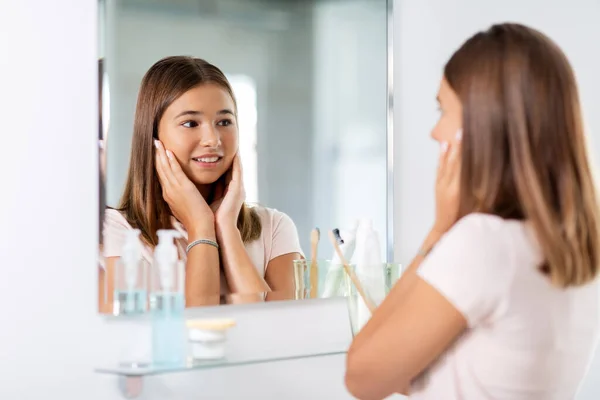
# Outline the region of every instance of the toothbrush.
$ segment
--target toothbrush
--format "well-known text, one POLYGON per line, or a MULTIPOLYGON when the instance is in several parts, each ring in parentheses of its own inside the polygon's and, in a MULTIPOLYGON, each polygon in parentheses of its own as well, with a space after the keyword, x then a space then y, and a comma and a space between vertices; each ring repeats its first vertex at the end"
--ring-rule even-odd
POLYGON ((369 310, 372 314, 375 310, 376 306, 372 301, 366 294, 361 283, 358 278, 354 272, 349 266, 340 248, 339 247, 338 242, 333 231, 329 231, 329 237, 331 242, 335 250, 338 255, 346 273, 347 273, 362 299, 369 310))
POLYGON ((320 231, 318 227, 312 230, 310 239, 311 241, 311 256, 310 279, 310 283, 311 289, 310 298, 318 298, 318 278, 317 255, 317 249, 320 237, 320 231))
POLYGON ((340 234, 340 230, 337 228, 333 229, 332 231, 336 241, 339 245, 344 244, 344 240, 342 238, 340 234))
MULTIPOLYGON (((331 262, 327 271, 327 274, 324 281, 324 287, 322 291, 322 297, 326 298, 338 295, 340 291, 341 281, 344 277, 343 269, 340 265, 341 261, 337 259, 337 254, 332 257, 331 262)), ((338 244, 338 245, 343 246, 345 243, 341 236, 340 230, 337 228, 332 230, 338 244)))

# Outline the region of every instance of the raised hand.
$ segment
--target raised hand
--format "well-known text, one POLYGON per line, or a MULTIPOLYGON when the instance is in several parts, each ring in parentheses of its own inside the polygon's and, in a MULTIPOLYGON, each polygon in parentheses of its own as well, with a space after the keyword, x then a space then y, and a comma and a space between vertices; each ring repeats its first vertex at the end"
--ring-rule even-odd
POLYGON ((173 153, 165 149, 160 141, 155 140, 156 154, 156 168, 162 188, 163 197, 171 209, 173 215, 185 226, 191 241, 194 236, 205 238, 209 238, 214 236, 214 215, 211 209, 192 181, 186 176, 173 153))
POLYGON ((436 180, 436 213, 434 229, 438 234, 443 234, 451 228, 457 220, 459 208, 461 160, 460 156, 461 152, 462 130, 458 130, 455 139, 451 142, 444 142, 442 145, 436 180))
POLYGON ((211 205, 215 216, 215 220, 217 227, 225 227, 229 228, 237 226, 237 219, 245 199, 245 190, 242 175, 242 164, 238 153, 233 160, 232 166, 226 175, 224 181, 217 184, 215 190, 215 200, 211 205))

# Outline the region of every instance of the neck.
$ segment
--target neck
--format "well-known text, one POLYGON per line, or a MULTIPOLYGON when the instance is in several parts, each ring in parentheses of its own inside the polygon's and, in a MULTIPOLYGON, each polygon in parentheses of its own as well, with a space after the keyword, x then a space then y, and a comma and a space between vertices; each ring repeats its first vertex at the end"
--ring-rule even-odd
POLYGON ((207 202, 209 201, 213 191, 213 185, 198 184, 200 185, 195 185, 202 196, 207 202))

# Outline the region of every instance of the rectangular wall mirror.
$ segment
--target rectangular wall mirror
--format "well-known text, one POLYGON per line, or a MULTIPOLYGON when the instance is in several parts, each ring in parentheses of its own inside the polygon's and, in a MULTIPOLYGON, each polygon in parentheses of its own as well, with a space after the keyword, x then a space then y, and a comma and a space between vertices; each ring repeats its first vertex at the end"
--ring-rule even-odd
MULTIPOLYGON (((331 260, 335 253, 327 233, 336 228, 352 233, 359 219, 379 234, 378 255, 384 263, 393 261, 392 219, 391 0, 101 0, 99 6, 99 64, 101 181, 99 294, 100 312, 116 315, 143 312, 157 304, 151 293, 168 290, 181 294, 186 306, 323 297, 329 284, 327 262, 319 262, 318 282, 311 277, 313 247, 319 260, 331 260), (174 229, 179 238, 174 240, 164 233, 160 256, 156 256, 157 229, 174 229), (317 245, 312 244, 317 226, 321 234, 317 245), (172 256, 181 261, 174 267, 169 264, 172 256), (321 287, 311 294, 311 281, 321 287), (237 215, 243 200, 242 218, 237 215)), ((328 294, 344 293, 336 288, 328 294)))

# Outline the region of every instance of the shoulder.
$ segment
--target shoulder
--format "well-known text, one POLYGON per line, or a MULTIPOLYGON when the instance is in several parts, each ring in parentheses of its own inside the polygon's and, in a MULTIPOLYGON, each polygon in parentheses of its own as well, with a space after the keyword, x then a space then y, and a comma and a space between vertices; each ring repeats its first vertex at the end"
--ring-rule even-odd
POLYGON ((104 214, 103 231, 103 241, 104 257, 113 257, 120 256, 121 249, 125 240, 126 232, 132 227, 118 210, 112 209, 106 209, 104 214))
POLYGON ((479 213, 471 213, 460 219, 452 228, 448 233, 453 234, 461 233, 462 234, 470 234, 474 236, 483 234, 487 237, 492 234, 496 234, 511 225, 511 221, 502 218, 495 215, 479 213))
POLYGON ((494 313, 504 301, 515 277, 515 271, 520 268, 526 268, 526 264, 534 262, 532 248, 526 234, 527 230, 524 221, 506 220, 496 216, 484 214, 469 214, 457 222, 442 238, 418 268, 417 274, 450 301, 467 319, 469 326, 473 326, 494 313))
POLYGON ((109 208, 108 207, 105 211, 104 218, 104 223, 107 224, 111 224, 124 226, 130 229, 130 225, 127 221, 123 214, 119 211, 115 209, 109 208))
POLYGON ((292 219, 286 214, 278 210, 261 206, 257 206, 253 208, 261 220, 262 228, 262 239, 268 256, 266 260, 270 260, 284 254, 295 253, 303 254, 300 244, 297 229, 292 219))
POLYGON ((478 213, 474 213, 466 216, 459 220, 444 236, 436 247, 445 248, 448 250, 455 249, 460 251, 468 248, 472 254, 491 254, 488 252, 499 253, 505 252, 513 240, 524 235, 526 231, 525 223, 523 221, 507 220, 494 215, 478 213))
POLYGON ((263 229, 267 229, 271 231, 275 231, 281 226, 292 226, 295 230, 295 225, 292 219, 286 214, 276 209, 262 206, 252 206, 251 209, 255 211, 259 218, 261 222, 263 229))

